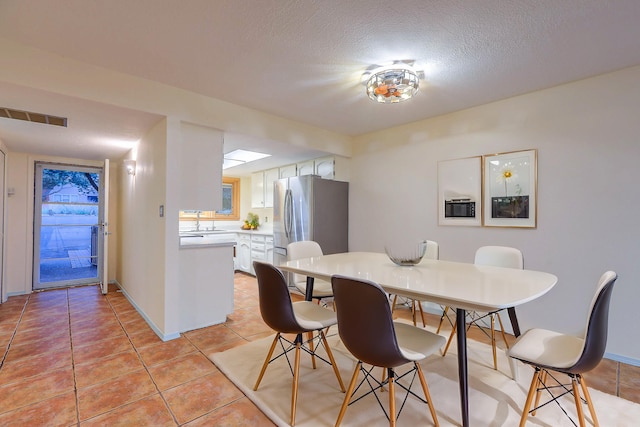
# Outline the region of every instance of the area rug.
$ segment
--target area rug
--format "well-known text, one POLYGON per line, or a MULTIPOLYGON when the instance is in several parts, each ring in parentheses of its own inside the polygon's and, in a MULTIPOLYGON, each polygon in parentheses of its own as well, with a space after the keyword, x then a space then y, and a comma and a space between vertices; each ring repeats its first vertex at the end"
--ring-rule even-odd
MULTIPOLYGON (((511 378, 506 354, 500 352, 499 367, 503 370, 495 371, 492 367, 491 347, 471 340, 468 344, 469 398, 470 426, 477 427, 517 426, 532 376, 533 369, 520 363, 518 382, 511 378)), ((282 357, 271 363, 257 392, 253 388, 273 337, 269 337, 210 356, 213 362, 253 402, 278 426, 289 426, 292 377, 287 361, 282 357)), ((336 377, 328 364, 319 361, 316 370, 312 369, 310 357, 303 352, 301 362, 296 427, 334 426, 345 394, 340 392, 336 377)), ((436 410, 440 426, 461 426, 460 416, 457 356, 452 347, 445 358, 436 353, 423 361, 422 365, 436 410)), ((591 389, 590 390, 600 425, 604 427, 640 426, 640 405, 591 389)), ((341 426, 389 426, 388 421, 372 394, 348 407, 341 426)), ((433 425, 428 409, 425 404, 410 395, 397 421, 397 426, 426 426, 433 425)), ((529 418, 527 425, 547 427, 569 427, 574 425, 556 404, 552 403, 538 410, 536 416, 529 418)), ((351 378, 356 362, 342 344, 335 331, 329 340, 346 388, 351 378)), ((570 396, 560 399, 566 411, 575 418, 575 407, 570 396)), ((396 391, 397 409, 402 403, 403 393, 399 386, 396 391)), ((422 395, 419 383, 417 379, 411 389, 422 395)), ((380 399, 388 408, 388 394, 383 392, 380 399)), ((588 425, 593 425, 586 405, 584 407, 588 425)))

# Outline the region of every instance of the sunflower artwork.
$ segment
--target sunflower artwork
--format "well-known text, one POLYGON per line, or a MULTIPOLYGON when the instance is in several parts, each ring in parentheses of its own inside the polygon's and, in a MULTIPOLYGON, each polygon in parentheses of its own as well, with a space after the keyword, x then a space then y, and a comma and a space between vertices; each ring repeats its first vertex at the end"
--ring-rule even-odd
POLYGON ((530 180, 530 171, 532 167, 531 156, 527 154, 515 152, 490 157, 487 165, 490 170, 490 218, 495 219, 530 219, 530 199, 532 186, 530 180))

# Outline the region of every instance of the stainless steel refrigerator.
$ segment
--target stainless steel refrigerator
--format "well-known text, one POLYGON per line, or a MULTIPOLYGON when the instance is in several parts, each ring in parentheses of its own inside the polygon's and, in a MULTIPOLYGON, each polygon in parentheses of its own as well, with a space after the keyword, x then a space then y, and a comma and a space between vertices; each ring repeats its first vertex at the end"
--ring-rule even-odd
POLYGON ((274 209, 273 213, 274 241, 274 265, 278 265, 287 260, 287 245, 291 242, 306 240, 317 241, 325 254, 348 252, 348 182, 323 179, 314 175, 303 176, 280 179, 274 183, 274 209))

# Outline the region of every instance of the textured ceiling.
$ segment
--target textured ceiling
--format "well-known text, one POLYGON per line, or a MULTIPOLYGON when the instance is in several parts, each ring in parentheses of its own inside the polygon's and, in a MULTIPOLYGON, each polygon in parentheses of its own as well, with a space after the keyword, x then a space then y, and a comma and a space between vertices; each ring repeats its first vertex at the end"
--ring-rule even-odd
MULTIPOLYGON (((357 135, 459 110, 631 66, 640 64, 640 0, 480 0, 398 0, 394 2, 375 0, 186 0, 121 0, 99 1, 75 0, 0 0, 0 37, 86 62, 181 88, 348 135, 357 135), (360 75, 370 66, 395 60, 411 60, 426 73, 415 100, 395 105, 379 105, 366 98, 360 75)), ((5 131, 0 123, 0 138, 5 131)))

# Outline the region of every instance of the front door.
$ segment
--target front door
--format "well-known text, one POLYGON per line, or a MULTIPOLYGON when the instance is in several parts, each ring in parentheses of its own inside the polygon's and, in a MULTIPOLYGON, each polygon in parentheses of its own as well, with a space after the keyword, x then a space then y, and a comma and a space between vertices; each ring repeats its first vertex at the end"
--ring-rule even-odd
POLYGON ((36 190, 34 206, 34 257, 33 288, 37 290, 49 288, 87 284, 100 283, 104 267, 103 245, 104 203, 104 168, 43 163, 36 163, 36 190))

